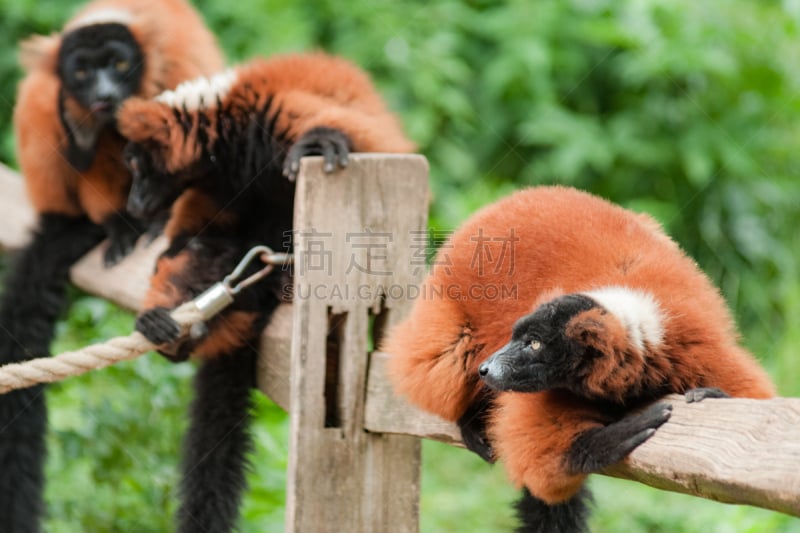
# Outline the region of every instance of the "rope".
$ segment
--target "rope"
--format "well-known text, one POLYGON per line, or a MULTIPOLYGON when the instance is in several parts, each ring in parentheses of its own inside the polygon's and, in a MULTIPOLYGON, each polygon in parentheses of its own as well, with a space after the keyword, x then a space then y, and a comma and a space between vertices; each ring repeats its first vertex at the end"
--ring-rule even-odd
MULTIPOLYGON (((91 370, 103 368, 118 362, 137 358, 143 354, 158 348, 137 331, 128 336, 113 338, 105 342, 92 345, 80 350, 62 353, 56 356, 36 359, 24 362, 0 366, 0 395, 12 390, 29 387, 39 383, 49 383, 85 373, 91 370)), ((193 324, 203 321, 203 313, 192 300, 173 310, 171 317, 180 325, 184 334, 193 324)))
MULTIPOLYGON (((0 366, 0 394, 41 383, 50 383, 112 365, 117 362, 134 359, 149 351, 158 348, 138 332, 134 332, 129 336, 113 338, 103 343, 92 345, 80 350, 62 353, 54 357, 42 358, 0 366)), ((251 248, 233 271, 220 282, 213 285, 193 300, 184 304, 172 311, 171 316, 181 327, 181 335, 186 335, 192 325, 209 319, 232 303, 236 294, 265 277, 278 265, 286 265, 294 262, 291 254, 273 252, 271 248, 262 245, 251 248), (245 279, 240 279, 248 266, 258 257, 265 265, 245 279)))

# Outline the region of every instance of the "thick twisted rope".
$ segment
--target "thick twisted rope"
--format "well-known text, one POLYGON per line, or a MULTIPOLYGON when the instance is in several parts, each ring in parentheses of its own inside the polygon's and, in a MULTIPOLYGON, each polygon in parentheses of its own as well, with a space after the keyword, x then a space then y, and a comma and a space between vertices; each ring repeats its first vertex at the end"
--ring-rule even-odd
MULTIPOLYGON (((41 383, 50 383, 112 365, 117 362, 134 359, 149 351, 158 348, 138 332, 134 332, 130 336, 119 337, 75 351, 62 353, 54 357, 35 359, 23 362, 0 366, 0 394, 41 383)), ((181 334, 185 336, 193 325, 209 319, 232 303, 236 294, 265 277, 278 265, 291 264, 293 260, 290 254, 273 252, 268 246, 253 246, 233 271, 220 282, 213 285, 193 300, 184 304, 172 311, 171 316, 181 328, 181 334), (245 279, 240 279, 250 263, 258 258, 266 265, 245 279)))
MULTIPOLYGON (((0 367, 0 394, 16 389, 25 388, 40 383, 47 383, 59 381, 69 377, 79 375, 95 369, 100 369, 121 361, 134 359, 149 351, 153 350, 157 347, 136 330, 131 335, 113 338, 105 342, 92 345, 76 351, 65 352, 53 357, 40 358, 24 362, 5 365, 0 367)), ((175 309, 170 315, 181 327, 185 334, 192 325, 203 321, 203 314, 193 300, 175 309)))

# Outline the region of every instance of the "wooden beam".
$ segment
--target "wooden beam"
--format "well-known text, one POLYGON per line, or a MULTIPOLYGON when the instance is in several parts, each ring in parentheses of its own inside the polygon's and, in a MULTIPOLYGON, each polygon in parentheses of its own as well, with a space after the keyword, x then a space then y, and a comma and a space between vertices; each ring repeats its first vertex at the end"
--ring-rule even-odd
POLYGON ((0 163, 0 212, 2 212, 3 221, 0 225, 0 248, 7 249, 16 249, 22 246, 28 241, 30 232, 35 222, 35 215, 30 205, 21 176, 0 163))
POLYGON ((656 431, 655 435, 632 453, 626 461, 607 470, 607 474, 644 483, 658 488, 695 495, 722 502, 753 505, 800 517, 800 398, 778 398, 770 400, 730 399, 710 399, 688 405, 682 396, 670 396, 666 400, 673 404, 673 413, 669 421, 656 431))
POLYGON ((72 282, 83 290, 114 302, 127 309, 137 311, 149 286, 149 281, 157 258, 167 245, 167 239, 163 236, 150 243, 147 238, 141 238, 133 252, 109 269, 103 265, 103 253, 107 243, 102 243, 77 262, 70 271, 72 282))
POLYGON ((435 440, 463 447, 459 428, 453 423, 448 422, 435 415, 421 410, 409 404, 394 393, 385 375, 386 365, 389 355, 382 352, 372 352, 370 362, 370 370, 367 386, 365 417, 365 429, 377 433, 392 433, 409 434, 428 439, 435 440))
MULTIPOLYGON (((681 395, 673 395, 663 399, 673 405, 673 412, 669 421, 625 460, 604 472, 611 476, 637 481, 662 489, 689 494, 728 503, 746 504, 800 516, 800 398, 778 398, 770 400, 730 399, 711 399, 689 404, 681 395)), ((373 353, 368 387, 365 429, 381 433, 401 433, 461 445, 458 426, 409 405, 394 394, 385 375, 387 354, 373 353)))

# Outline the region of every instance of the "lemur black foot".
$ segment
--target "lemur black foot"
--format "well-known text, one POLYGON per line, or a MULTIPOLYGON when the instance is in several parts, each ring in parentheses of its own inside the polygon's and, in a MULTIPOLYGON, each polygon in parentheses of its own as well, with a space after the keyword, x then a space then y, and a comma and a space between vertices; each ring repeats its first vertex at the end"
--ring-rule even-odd
POLYGON ((170 311, 163 307, 156 307, 141 314, 136 320, 135 329, 147 338, 151 343, 161 346, 159 353, 172 362, 181 362, 188 359, 190 351, 184 344, 176 344, 181 334, 181 327, 170 315, 170 311))
POLYGON ((181 330, 180 326, 170 315, 170 311, 163 307, 156 307, 141 314, 136 320, 135 329, 144 335, 148 340, 154 344, 159 345, 176 342, 180 336, 181 330))
POLYGON ((323 170, 328 173, 332 172, 339 167, 343 168, 348 165, 351 142, 347 135, 341 131, 333 128, 319 127, 310 130, 291 146, 286 158, 283 170, 284 175, 291 181, 295 180, 299 171, 301 157, 315 155, 322 155, 324 159, 323 170))
POLYGON ((567 457, 568 465, 573 472, 585 474, 597 472, 624 459, 629 453, 652 436, 658 428, 671 417, 672 405, 660 403, 651 406, 639 413, 633 414, 607 426, 588 430, 579 435, 573 442, 567 457))
POLYGON ((707 398, 730 398, 730 395, 718 388, 714 387, 701 387, 697 388, 691 389, 685 393, 686 403, 695 403, 707 398))
POLYGON ((103 259, 105 267, 110 267, 116 264, 133 250, 138 239, 144 231, 141 223, 126 213, 115 213, 107 218, 102 224, 108 236, 109 244, 104 253, 103 259))
POLYGON ((478 400, 472 404, 457 422, 461 431, 462 439, 467 449, 475 453, 489 463, 494 463, 496 459, 494 452, 486 432, 487 419, 491 405, 491 399, 487 398, 478 400))
POLYGON ((150 221, 147 224, 144 234, 148 245, 150 244, 163 233, 170 215, 170 210, 156 216, 150 221))

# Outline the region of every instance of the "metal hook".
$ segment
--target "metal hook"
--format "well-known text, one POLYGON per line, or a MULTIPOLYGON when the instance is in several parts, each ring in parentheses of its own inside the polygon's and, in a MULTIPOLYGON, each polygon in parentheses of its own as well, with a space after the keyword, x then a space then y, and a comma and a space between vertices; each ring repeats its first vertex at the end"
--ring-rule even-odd
POLYGON ((287 265, 293 262, 292 254, 282 253, 275 253, 271 248, 262 245, 251 248, 234 270, 221 281, 213 285, 194 300, 195 304, 201 312, 204 320, 208 320, 232 303, 235 295, 245 288, 255 283, 271 273, 276 265, 287 265), (257 255, 265 263, 265 267, 239 282, 238 279, 257 255))
POLYGON ((270 273, 274 268, 274 263, 268 262, 268 258, 274 254, 271 248, 263 245, 256 246, 249 250, 245 256, 231 273, 223 279, 222 283, 226 285, 232 295, 236 295, 243 289, 258 281, 270 273), (234 283, 242 274, 256 256, 260 256, 262 260, 266 265, 264 268, 254 273, 247 278, 238 282, 235 286, 234 283))

